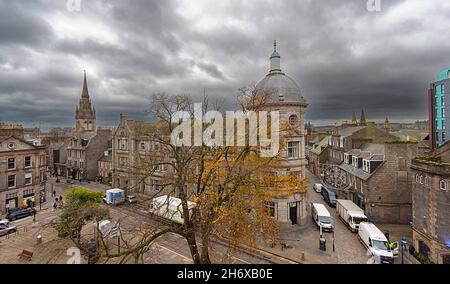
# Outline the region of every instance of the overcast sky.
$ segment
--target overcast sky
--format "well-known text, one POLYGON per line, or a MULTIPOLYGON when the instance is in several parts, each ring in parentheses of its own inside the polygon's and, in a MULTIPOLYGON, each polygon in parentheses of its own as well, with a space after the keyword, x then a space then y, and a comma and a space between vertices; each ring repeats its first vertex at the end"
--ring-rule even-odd
POLYGON ((46 0, 24 1, 0 0, 0 121, 21 122, 28 126, 37 126, 40 121, 43 127, 74 125, 74 112, 81 94, 83 70, 87 70, 90 93, 97 110, 98 125, 116 126, 120 111, 133 118, 146 119, 145 111, 151 95, 157 92, 202 94, 204 87, 211 98, 226 98, 231 104, 239 87, 259 82, 267 73, 274 40, 278 41, 283 71, 296 80, 310 105, 307 111, 307 119, 319 124, 350 118, 353 111, 359 113, 364 107, 369 120, 383 120, 388 115, 392 121, 423 119, 427 117, 426 90, 438 70, 450 66, 450 0, 382 0, 381 12, 368 12, 366 0, 298 0, 294 1, 266 0, 257 1, 167 0, 81 0, 81 11, 70 11, 65 0, 46 0))

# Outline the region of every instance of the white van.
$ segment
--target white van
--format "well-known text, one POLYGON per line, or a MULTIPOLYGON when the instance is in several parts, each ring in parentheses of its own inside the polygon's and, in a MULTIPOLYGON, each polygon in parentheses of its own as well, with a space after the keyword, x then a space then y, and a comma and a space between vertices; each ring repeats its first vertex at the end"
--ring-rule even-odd
POLYGON ((323 186, 323 185, 319 183, 315 183, 317 184, 314 184, 313 188, 317 193, 321 193, 323 186))
MULTIPOLYGON (((181 199, 165 195, 165 196, 156 197, 151 201, 149 211, 150 213, 169 220, 173 221, 177 223, 184 224, 184 217, 182 211, 181 199)), ((193 210, 196 205, 196 203, 188 201, 188 208, 191 215, 193 210)))
POLYGON ((368 250, 373 257, 376 263, 383 264, 392 264, 394 261, 394 256, 392 251, 388 247, 388 241, 386 237, 374 224, 366 223, 359 223, 359 235, 360 239, 363 244, 368 250))
POLYGON ((333 231, 333 219, 331 215, 324 205, 322 204, 313 203, 311 207, 311 214, 313 219, 319 228, 322 227, 323 232, 324 231, 333 231))

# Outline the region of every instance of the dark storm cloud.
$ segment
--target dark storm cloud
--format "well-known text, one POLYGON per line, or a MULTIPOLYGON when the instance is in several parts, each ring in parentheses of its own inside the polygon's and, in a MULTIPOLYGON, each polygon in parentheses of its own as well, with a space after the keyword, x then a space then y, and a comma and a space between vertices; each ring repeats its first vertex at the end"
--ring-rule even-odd
POLYGON ((80 97, 83 69, 87 70, 90 93, 97 109, 99 124, 116 125, 120 111, 142 120, 151 94, 158 92, 190 93, 199 98, 205 89, 211 98, 224 99, 227 106, 232 106, 237 89, 262 79, 267 74, 273 40, 278 39, 283 70, 297 81, 310 105, 307 111, 307 120, 331 122, 352 117, 351 113, 365 108, 369 119, 381 120, 388 115, 393 120, 426 118, 426 90, 435 73, 450 64, 448 33, 450 26, 450 5, 447 1, 395 0, 382 0, 382 12, 372 14, 366 10, 366 0, 282 1, 269 0, 259 1, 207 1, 105 0, 81 1, 81 12, 68 12, 65 1, 42 0, 36 1, 14 1, 0 0, 0 120, 23 123, 32 127, 40 121, 44 127, 73 125, 74 110, 80 97))

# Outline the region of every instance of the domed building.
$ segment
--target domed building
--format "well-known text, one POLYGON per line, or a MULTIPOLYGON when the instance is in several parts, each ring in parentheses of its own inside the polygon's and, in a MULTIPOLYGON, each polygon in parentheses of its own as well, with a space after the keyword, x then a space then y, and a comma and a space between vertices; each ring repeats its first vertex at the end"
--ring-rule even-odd
MULTIPOLYGON (((274 47, 274 51, 270 58, 270 72, 256 86, 256 93, 267 96, 265 104, 270 111, 279 111, 280 115, 280 125, 290 124, 290 130, 283 134, 279 139, 285 143, 283 151, 280 156, 280 165, 276 173, 283 174, 294 173, 301 177, 305 177, 305 172, 307 164, 305 153, 305 126, 304 119, 305 109, 308 105, 302 94, 299 86, 293 79, 282 72, 281 65, 281 57, 277 50, 277 45, 275 40, 274 47)), ((306 204, 306 198, 305 193, 300 191, 290 196, 285 196, 265 202, 274 218, 283 223, 302 224, 306 223, 307 219, 306 204)))

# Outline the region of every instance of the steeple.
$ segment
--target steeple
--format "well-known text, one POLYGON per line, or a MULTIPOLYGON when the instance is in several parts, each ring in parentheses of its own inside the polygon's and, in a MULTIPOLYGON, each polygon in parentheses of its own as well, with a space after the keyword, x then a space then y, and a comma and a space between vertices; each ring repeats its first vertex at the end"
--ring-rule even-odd
POLYGON ((366 126, 366 120, 365 113, 364 109, 362 109, 360 121, 360 126, 366 126))
POLYGON ((83 85, 81 97, 79 102, 79 106, 76 107, 76 130, 80 132, 88 131, 92 132, 96 130, 96 114, 95 107, 92 107, 87 84, 87 80, 86 71, 84 71, 83 85))
POLYGON ((356 114, 357 113, 353 112, 352 117, 352 122, 351 120, 352 124, 353 124, 357 125, 358 123, 356 116, 356 114))
POLYGON ((270 73, 281 73, 281 58, 278 52, 277 51, 277 43, 275 39, 274 44, 274 51, 271 56, 270 59, 270 73))
POLYGON ((391 130, 390 129, 390 123, 388 118, 387 116, 384 124, 384 129, 387 131, 391 130))
POLYGON ((87 84, 86 71, 84 71, 84 78, 83 87, 82 94, 82 98, 88 98, 89 100, 89 94, 87 84))

